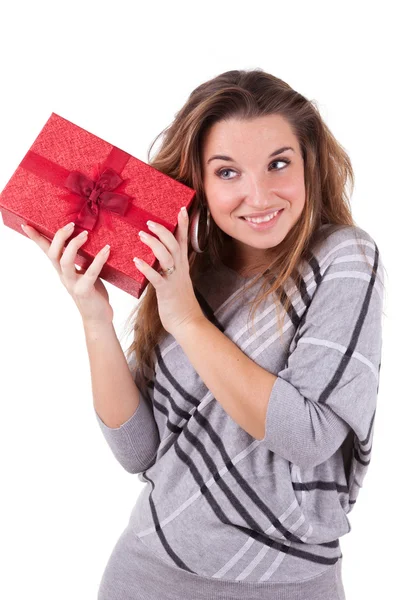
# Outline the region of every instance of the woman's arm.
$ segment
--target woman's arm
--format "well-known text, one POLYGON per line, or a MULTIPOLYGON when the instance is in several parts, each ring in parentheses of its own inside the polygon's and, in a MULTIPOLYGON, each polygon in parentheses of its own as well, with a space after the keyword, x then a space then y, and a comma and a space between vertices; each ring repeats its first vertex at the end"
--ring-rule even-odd
MULTIPOLYGON (((317 286, 300 326, 297 346, 288 358, 286 367, 275 375, 260 367, 215 326, 204 318, 185 324, 173 334, 193 366, 215 398, 236 423, 253 437, 261 441, 266 448, 301 467, 313 467, 328 459, 341 445, 352 427, 359 440, 359 462, 367 463, 370 443, 370 435, 377 397, 382 338, 382 307, 383 299, 380 281, 376 281, 371 268, 373 264, 383 278, 381 259, 375 243, 365 231, 359 230, 369 248, 366 261, 358 248, 354 228, 331 235, 327 245, 317 258, 322 268, 317 286)), ((309 292, 314 285, 313 275, 309 282, 309 292)))
POLYGON ((105 424, 111 428, 118 428, 134 414, 139 404, 139 392, 130 372, 127 362, 112 323, 103 325, 89 326, 84 323, 84 329, 89 357, 92 382, 93 400, 95 410, 105 424))
POLYGON ((103 325, 89 326, 84 324, 85 335, 90 364, 93 398, 93 402, 98 422, 106 440, 113 453, 124 469, 131 473, 137 473, 146 469, 151 463, 155 455, 160 442, 158 429, 153 415, 140 390, 136 385, 112 323, 103 325))

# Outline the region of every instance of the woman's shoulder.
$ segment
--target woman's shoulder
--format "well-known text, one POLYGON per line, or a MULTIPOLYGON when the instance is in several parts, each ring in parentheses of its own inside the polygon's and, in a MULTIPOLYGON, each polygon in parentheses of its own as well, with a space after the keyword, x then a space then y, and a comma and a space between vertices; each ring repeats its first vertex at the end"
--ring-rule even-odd
POLYGON ((348 274, 353 271, 352 276, 366 280, 371 277, 377 277, 377 291, 382 293, 385 286, 385 267, 376 241, 368 231, 356 225, 346 225, 326 224, 321 226, 305 262, 305 270, 324 274, 344 271, 348 274))
POLYGON ((317 258, 323 258, 327 255, 332 255, 337 252, 354 247, 360 247, 363 249, 369 249, 368 253, 374 253, 378 248, 376 242, 369 232, 362 228, 356 225, 350 225, 334 224, 328 223, 321 226, 315 235, 311 250, 313 255, 317 258))

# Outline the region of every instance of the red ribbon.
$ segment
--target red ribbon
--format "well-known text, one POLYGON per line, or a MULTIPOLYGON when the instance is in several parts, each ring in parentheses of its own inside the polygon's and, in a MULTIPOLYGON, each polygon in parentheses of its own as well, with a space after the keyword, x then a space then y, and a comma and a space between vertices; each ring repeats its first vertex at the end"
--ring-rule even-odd
POLYGON ((25 156, 19 166, 58 187, 69 190, 73 193, 61 198, 74 204, 74 209, 65 214, 65 218, 72 215, 76 226, 84 229, 93 230, 103 215, 112 231, 112 224, 108 217, 109 213, 117 214, 131 225, 139 229, 148 230, 147 221, 152 220, 162 224, 173 233, 173 225, 154 214, 140 207, 134 205, 134 197, 115 191, 124 181, 118 172, 122 172, 131 155, 116 147, 112 148, 101 168, 97 168, 97 172, 93 179, 78 171, 71 171, 31 150, 25 156))

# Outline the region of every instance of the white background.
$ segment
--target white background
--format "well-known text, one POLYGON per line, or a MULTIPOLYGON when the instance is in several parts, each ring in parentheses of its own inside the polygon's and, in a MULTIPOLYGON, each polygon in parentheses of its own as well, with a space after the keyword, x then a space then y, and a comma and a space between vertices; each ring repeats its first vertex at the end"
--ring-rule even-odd
MULTIPOLYGON (((351 204, 356 223, 375 238, 387 271, 383 352, 373 455, 365 483, 350 517, 352 532, 340 539, 344 556, 343 577, 348 600, 373 600, 382 593, 391 598, 397 589, 398 524, 397 509, 397 432, 399 415, 395 352, 399 333, 396 306, 399 300, 397 279, 398 165, 398 86, 396 27, 393 15, 394 2, 209 2, 183 5, 177 2, 19 2, 15 0, 0 10, 1 33, 0 190, 5 186, 52 111, 147 162, 147 150, 154 137, 169 124, 194 87, 228 69, 260 67, 284 80, 307 97, 316 101, 327 124, 351 157, 357 181, 351 204)), ((125 526, 143 483, 123 470, 104 441, 93 412, 89 366, 80 316, 49 260, 33 242, 3 225, 0 221, 0 284, 1 512, 1 562, 0 597, 9 600, 24 598, 94 600, 109 554, 125 526)), ((115 313, 114 324, 118 334, 137 300, 105 281, 115 313)), ((129 341, 120 339, 125 350, 129 341)))

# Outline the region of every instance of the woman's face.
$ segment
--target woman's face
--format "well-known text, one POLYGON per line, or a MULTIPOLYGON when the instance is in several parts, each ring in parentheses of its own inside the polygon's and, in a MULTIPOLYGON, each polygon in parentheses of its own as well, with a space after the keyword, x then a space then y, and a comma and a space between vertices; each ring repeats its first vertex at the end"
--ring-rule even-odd
POLYGON ((298 220, 304 207, 305 195, 304 167, 299 145, 287 121, 279 115, 270 115, 250 120, 231 119, 215 123, 205 135, 201 158, 204 178, 205 193, 211 216, 219 227, 232 238, 228 258, 232 266, 239 268, 250 266, 253 261, 259 259, 265 261, 267 254, 265 250, 279 244, 298 220), (241 217, 254 214, 279 210, 284 209, 266 225, 252 226, 241 217), (281 151, 285 147, 293 148, 281 151))

